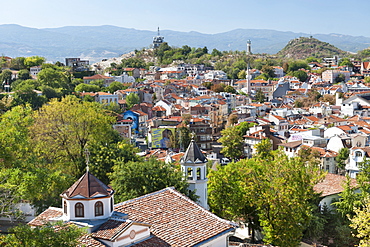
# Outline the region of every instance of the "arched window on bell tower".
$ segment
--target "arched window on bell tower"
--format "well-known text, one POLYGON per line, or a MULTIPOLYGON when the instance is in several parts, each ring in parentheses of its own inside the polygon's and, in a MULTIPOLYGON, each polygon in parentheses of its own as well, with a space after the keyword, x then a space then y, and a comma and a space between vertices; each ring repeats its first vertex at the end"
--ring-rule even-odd
POLYGON ((75 206, 75 217, 84 217, 84 205, 81 203, 76 203, 75 206))
POLYGON ((102 216, 103 214, 103 203, 100 201, 99 201, 95 203, 95 216, 102 216))
POLYGON ((67 203, 65 200, 63 204, 64 214, 67 214, 68 210, 67 212, 67 203))

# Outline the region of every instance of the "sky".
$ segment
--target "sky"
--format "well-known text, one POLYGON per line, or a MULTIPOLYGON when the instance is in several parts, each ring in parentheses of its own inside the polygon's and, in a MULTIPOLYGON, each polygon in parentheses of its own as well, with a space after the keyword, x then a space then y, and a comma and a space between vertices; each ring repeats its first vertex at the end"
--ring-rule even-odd
POLYGON ((156 31, 158 26, 163 30, 168 30, 188 32, 193 31, 210 34, 225 32, 240 28, 245 29, 268 29, 284 31, 300 32, 310 34, 325 34, 334 33, 370 37, 370 29, 366 25, 369 15, 370 0, 355 0, 351 1, 337 0, 225 0, 187 0, 183 1, 165 0, 67 0, 60 1, 52 0, 7 0, 1 7, 0 24, 17 24, 28 27, 37 28, 50 28, 68 26, 91 26, 110 25, 141 30, 147 30, 156 31))

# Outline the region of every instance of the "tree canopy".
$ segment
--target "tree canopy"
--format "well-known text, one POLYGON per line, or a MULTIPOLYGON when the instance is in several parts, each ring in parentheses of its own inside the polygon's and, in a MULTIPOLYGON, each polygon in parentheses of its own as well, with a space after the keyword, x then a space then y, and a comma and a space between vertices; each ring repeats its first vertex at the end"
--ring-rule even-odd
POLYGON ((109 176, 112 182, 112 187, 115 188, 116 192, 115 198, 120 201, 128 200, 137 197, 159 190, 164 188, 173 186, 182 193, 189 196, 193 199, 197 199, 194 193, 188 190, 188 183, 183 179, 183 174, 179 167, 175 167, 162 161, 156 160, 155 158, 151 158, 146 161, 139 161, 119 162, 113 166, 113 172, 109 176))
POLYGON ((250 159, 244 159, 235 163, 231 163, 222 167, 218 167, 217 171, 211 171, 209 175, 209 203, 212 211, 224 217, 231 219, 238 219, 242 221, 250 221, 249 223, 255 226, 261 225, 265 243, 281 246, 297 246, 303 236, 303 232, 307 227, 312 217, 314 207, 311 201, 316 197, 313 188, 314 184, 318 182, 321 177, 319 169, 316 165, 305 163, 299 157, 293 158, 289 158, 280 151, 271 151, 267 154, 261 153, 250 159))

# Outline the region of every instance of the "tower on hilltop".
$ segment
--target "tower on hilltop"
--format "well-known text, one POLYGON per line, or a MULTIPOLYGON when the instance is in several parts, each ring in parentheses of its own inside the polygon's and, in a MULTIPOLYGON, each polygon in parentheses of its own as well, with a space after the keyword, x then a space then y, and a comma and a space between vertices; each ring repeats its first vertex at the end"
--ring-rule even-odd
POLYGON ((158 31, 157 36, 153 37, 153 48, 158 48, 164 41, 164 37, 159 35, 161 34, 160 33, 159 28, 158 26, 158 31))

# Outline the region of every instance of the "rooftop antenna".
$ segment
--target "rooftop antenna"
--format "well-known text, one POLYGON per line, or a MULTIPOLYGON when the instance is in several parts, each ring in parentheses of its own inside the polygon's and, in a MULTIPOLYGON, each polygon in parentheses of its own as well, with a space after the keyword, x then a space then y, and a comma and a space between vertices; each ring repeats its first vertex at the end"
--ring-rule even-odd
POLYGON ((89 157, 90 153, 88 149, 89 148, 85 148, 84 152, 86 157, 86 172, 89 172, 89 157))

